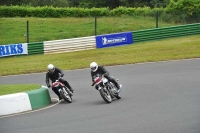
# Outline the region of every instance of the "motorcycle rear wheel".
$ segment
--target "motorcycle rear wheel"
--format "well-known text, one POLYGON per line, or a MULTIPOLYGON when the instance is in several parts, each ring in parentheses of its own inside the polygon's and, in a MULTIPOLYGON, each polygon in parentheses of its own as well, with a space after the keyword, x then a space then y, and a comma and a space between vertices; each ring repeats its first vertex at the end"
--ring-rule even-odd
POLYGON ((100 91, 100 94, 102 98, 103 98, 105 102, 110 103, 112 102, 112 100, 111 96, 106 88, 105 90, 103 89, 98 90, 100 91))

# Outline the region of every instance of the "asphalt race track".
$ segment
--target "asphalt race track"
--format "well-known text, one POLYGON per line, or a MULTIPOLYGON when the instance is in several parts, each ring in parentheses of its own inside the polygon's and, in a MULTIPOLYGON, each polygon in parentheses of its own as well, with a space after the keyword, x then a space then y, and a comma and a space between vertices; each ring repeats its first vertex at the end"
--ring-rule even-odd
MULTIPOLYGON (((50 108, 38 111, 20 115, 0 118, 0 133, 200 133, 200 59, 192 59, 190 60, 171 61, 163 62, 138 64, 119 66, 105 67, 110 71, 111 75, 115 76, 123 86, 123 89, 121 93, 122 99, 120 100, 115 100, 110 104, 105 103, 98 92, 94 87, 90 86, 91 82, 90 71, 89 69, 85 69, 70 71, 64 71, 65 75, 64 78, 68 80, 75 90, 73 98, 73 103, 69 104, 64 101, 50 108)), ((45 73, 41 73, 37 74, 0 77, 0 84, 8 84, 35 83, 45 85, 45 73)), ((52 98, 57 98, 51 89, 50 92, 52 98)))

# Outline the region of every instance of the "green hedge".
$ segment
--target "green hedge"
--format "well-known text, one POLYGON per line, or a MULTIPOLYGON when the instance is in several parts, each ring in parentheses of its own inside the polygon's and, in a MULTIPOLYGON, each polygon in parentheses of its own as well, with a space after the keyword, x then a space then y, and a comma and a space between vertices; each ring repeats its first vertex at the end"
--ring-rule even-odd
POLYGON ((0 17, 44 17, 42 18, 48 17, 52 17, 56 18, 61 17, 93 17, 98 16, 96 17, 103 16, 120 16, 124 15, 133 16, 142 16, 155 17, 156 12, 158 11, 159 13, 159 18, 163 19, 165 21, 176 21, 174 22, 183 21, 188 21, 195 20, 195 22, 199 22, 200 20, 200 0, 180 0, 176 2, 172 0, 170 0, 170 4, 165 8, 155 8, 151 9, 150 7, 141 7, 137 8, 131 7, 128 8, 124 7, 120 7, 110 10, 108 9, 110 8, 83 8, 71 7, 73 8, 67 7, 68 8, 50 7, 46 6, 42 7, 19 6, 0 6, 0 17))
POLYGON ((85 17, 102 16, 108 16, 109 14, 109 9, 107 8, 93 8, 89 9, 81 8, 57 8, 45 6, 43 7, 39 7, 21 6, 0 6, 0 17, 42 17, 40 18, 52 17, 56 18, 63 17, 85 17))

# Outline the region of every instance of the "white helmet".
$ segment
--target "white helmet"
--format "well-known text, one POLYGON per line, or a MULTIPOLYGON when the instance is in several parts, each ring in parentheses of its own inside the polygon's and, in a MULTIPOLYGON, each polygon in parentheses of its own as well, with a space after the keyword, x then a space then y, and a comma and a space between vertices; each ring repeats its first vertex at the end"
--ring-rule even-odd
POLYGON ((96 72, 98 68, 98 64, 96 62, 92 62, 90 65, 91 71, 96 72))
POLYGON ((53 64, 49 64, 47 67, 49 72, 52 73, 54 72, 55 68, 53 64))

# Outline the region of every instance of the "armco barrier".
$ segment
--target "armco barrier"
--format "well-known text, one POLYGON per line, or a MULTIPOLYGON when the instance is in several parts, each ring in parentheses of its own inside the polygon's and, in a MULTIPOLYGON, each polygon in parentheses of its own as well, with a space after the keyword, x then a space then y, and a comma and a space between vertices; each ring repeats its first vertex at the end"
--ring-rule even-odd
POLYGON ((52 54, 56 53, 69 52, 85 50, 94 49, 96 48, 96 43, 95 36, 91 36, 87 37, 76 38, 68 39, 59 40, 49 41, 45 41, 44 44, 44 54, 52 54))
POLYGON ((44 54, 44 47, 43 42, 35 42, 33 43, 28 43, 28 55, 37 54, 44 54))
POLYGON ((161 39, 175 37, 177 37, 189 35, 193 35, 200 34, 200 23, 195 23, 197 24, 191 24, 176 26, 167 27, 161 28, 157 28, 145 30, 133 31, 133 37, 134 43, 137 42, 147 41, 161 39))
POLYGON ((26 92, 19 93, 6 95, 0 96, 0 116, 4 115, 8 115, 16 113, 20 113, 23 112, 38 109, 47 106, 51 103, 51 100, 49 92, 47 88, 42 88, 38 89, 26 92))
MULTIPOLYGON (((79 51, 84 50, 95 49, 96 47, 96 40, 95 36, 88 36, 90 37, 73 38, 69 39, 57 40, 41 42, 28 43, 28 55, 37 54, 50 54, 68 52, 79 51)), ((166 27, 162 28, 157 28, 144 30, 134 31, 132 33, 132 37, 133 43, 145 41, 149 41, 154 40, 163 39, 167 38, 184 36, 191 35, 196 35, 200 34, 200 23, 195 23, 197 24, 190 24, 175 26, 166 27)))

